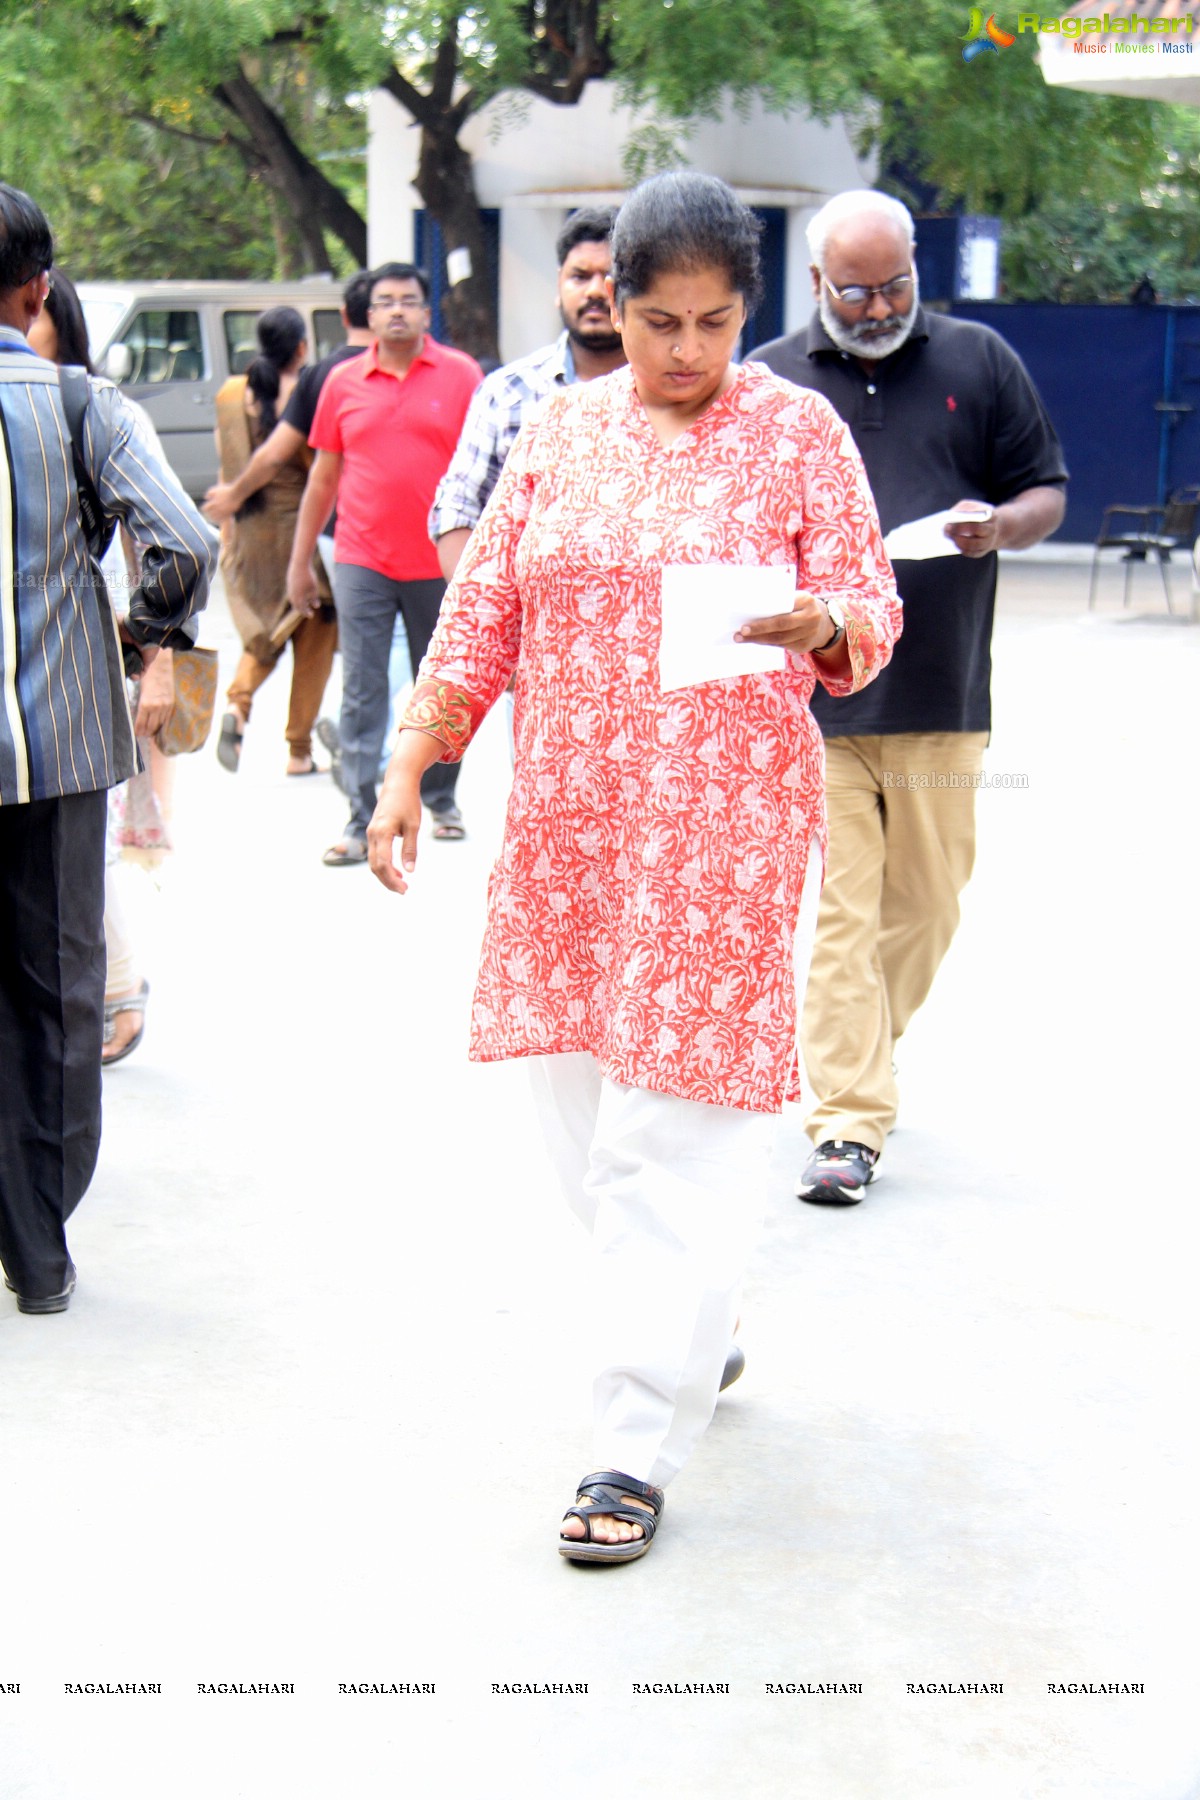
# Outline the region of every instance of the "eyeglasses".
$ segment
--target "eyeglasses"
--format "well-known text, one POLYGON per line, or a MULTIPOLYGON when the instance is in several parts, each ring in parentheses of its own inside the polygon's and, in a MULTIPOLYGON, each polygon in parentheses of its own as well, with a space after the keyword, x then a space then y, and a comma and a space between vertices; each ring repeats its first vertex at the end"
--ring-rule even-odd
POLYGON ((427 303, 423 298, 408 297, 404 298, 393 298, 389 297, 376 301, 369 302, 369 310, 385 312, 418 312, 424 310, 427 303))
POLYGON ((887 283, 877 286, 851 285, 838 289, 822 274, 822 278, 831 295, 842 304, 852 307, 865 306, 874 295, 880 295, 891 305, 906 298, 913 288, 914 277, 910 274, 894 278, 887 283))

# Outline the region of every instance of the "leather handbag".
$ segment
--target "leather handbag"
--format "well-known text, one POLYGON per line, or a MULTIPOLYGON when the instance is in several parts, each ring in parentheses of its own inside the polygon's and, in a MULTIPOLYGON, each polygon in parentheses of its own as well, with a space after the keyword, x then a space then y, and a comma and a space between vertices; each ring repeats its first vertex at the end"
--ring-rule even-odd
POLYGON ((175 700, 171 715, 156 735, 155 741, 165 755, 177 755, 201 750, 208 739, 213 722, 217 689, 218 654, 216 650, 194 647, 172 651, 175 700))

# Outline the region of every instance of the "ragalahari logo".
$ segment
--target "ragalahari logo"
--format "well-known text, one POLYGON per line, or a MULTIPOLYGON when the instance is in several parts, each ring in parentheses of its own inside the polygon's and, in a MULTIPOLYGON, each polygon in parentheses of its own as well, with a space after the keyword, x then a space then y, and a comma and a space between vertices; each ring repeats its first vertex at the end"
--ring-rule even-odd
POLYGON ((981 7, 975 6, 971 8, 969 30, 964 36, 963 58, 967 63, 984 52, 998 53, 1001 48, 1011 47, 1016 41, 1015 36, 1005 31, 998 25, 994 14, 989 15, 985 23, 981 7))

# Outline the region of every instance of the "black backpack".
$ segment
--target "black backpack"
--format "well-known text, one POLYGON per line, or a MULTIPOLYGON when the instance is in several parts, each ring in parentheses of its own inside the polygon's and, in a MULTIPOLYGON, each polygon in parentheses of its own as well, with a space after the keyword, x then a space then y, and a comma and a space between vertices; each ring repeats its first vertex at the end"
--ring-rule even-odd
POLYGON ((59 386, 71 442, 73 467, 81 520, 93 561, 98 565, 108 550, 117 528, 117 519, 106 516, 84 460, 84 417, 89 397, 88 377, 82 368, 63 366, 58 369, 59 386))

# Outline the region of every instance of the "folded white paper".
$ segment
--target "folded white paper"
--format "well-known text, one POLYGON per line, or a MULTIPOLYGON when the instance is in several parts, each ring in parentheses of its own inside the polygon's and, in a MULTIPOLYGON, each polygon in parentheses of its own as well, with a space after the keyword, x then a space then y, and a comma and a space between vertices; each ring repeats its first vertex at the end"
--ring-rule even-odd
POLYGON ((781 647, 735 642, 733 634, 745 623, 789 612, 795 607, 796 571, 788 565, 760 567, 731 564, 665 565, 662 572, 660 668, 660 684, 663 692, 690 685, 787 667, 787 653, 781 647))
POLYGON ((993 509, 981 504, 978 510, 946 509, 897 526, 884 537, 884 548, 891 560, 921 560, 961 554, 954 542, 945 535, 945 525, 952 520, 959 522, 990 517, 993 509))

